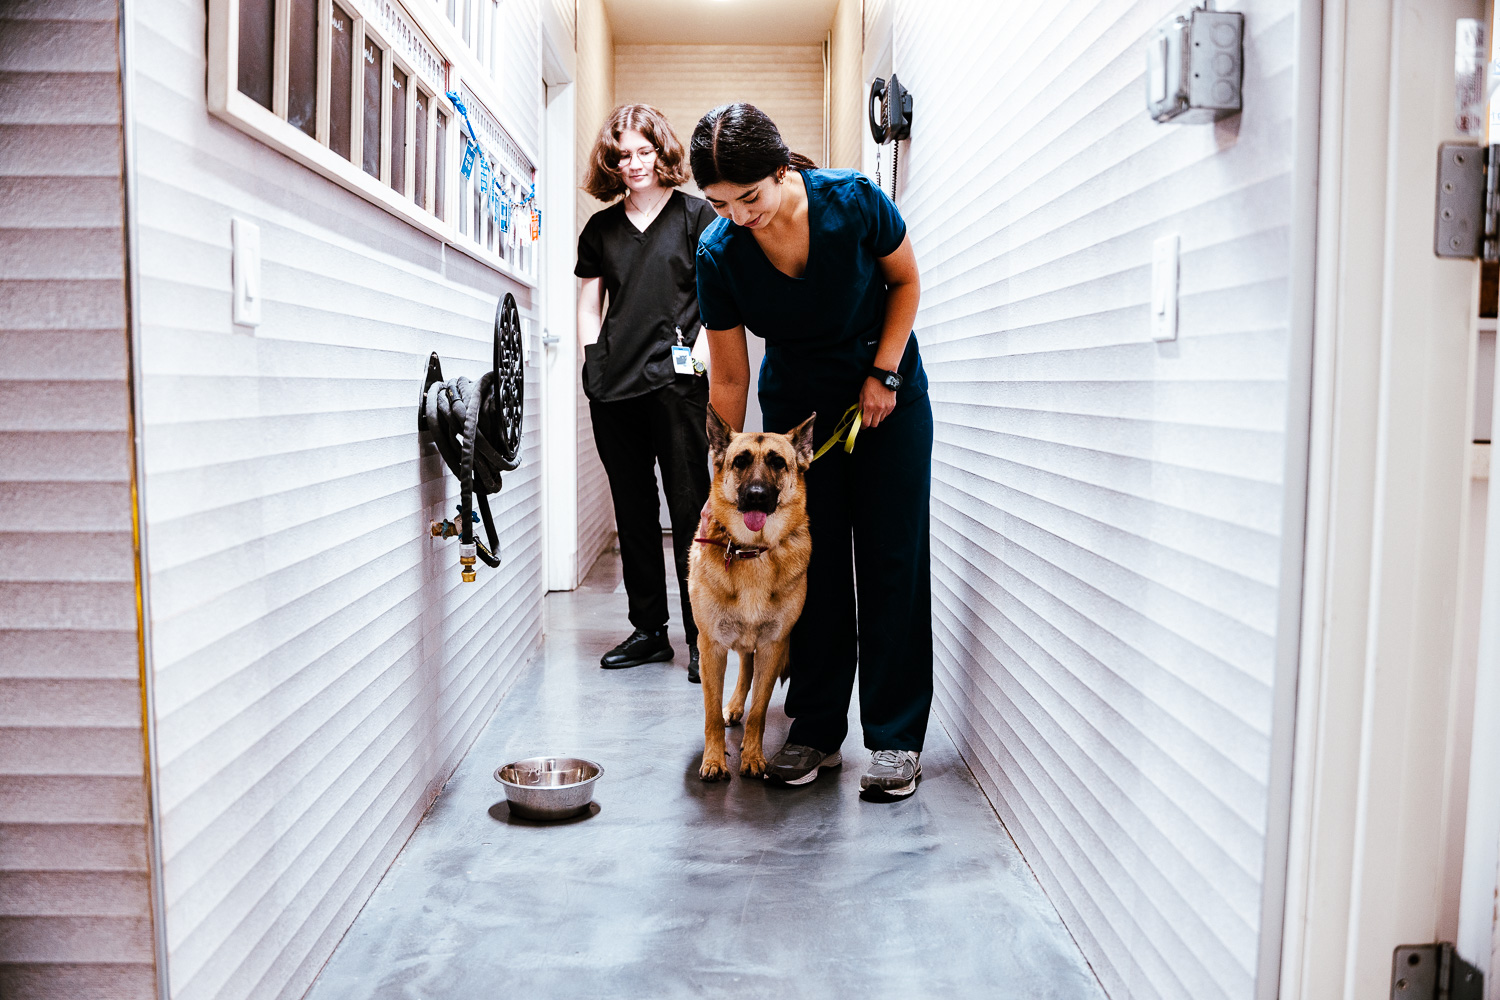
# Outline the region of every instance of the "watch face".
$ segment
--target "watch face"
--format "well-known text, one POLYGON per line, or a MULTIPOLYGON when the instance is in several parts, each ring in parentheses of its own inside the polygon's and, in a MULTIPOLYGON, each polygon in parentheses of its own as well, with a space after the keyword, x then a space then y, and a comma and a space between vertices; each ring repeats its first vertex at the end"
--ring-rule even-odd
POLYGON ((892 390, 899 389, 901 382, 899 375, 892 374, 885 377, 885 385, 892 390))

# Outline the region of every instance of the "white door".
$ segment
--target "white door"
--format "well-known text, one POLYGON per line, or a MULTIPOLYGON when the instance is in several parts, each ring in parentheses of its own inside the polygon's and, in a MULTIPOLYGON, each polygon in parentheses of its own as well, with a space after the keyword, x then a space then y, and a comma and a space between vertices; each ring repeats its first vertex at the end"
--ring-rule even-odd
MULTIPOLYGON (((1490 443, 1473 445, 1472 495, 1467 556, 1480 552, 1480 570, 1469 572, 1465 609, 1477 604, 1478 640, 1473 651, 1472 721, 1460 896, 1460 908, 1456 944, 1460 955, 1486 976, 1488 1000, 1500 999, 1500 984, 1496 980, 1496 898, 1500 883, 1497 865, 1500 861, 1500 531, 1488 532, 1488 525, 1500 523, 1500 490, 1489 490, 1490 443), (1477 575, 1483 580, 1477 589, 1472 582, 1477 575)), ((1481 329, 1475 383, 1475 441, 1492 441, 1495 358, 1495 319, 1477 321, 1481 329)), ((1495 18, 1492 3, 1486 17, 1490 52, 1493 59, 1495 18)), ((1494 110, 1490 112, 1487 142, 1500 142, 1494 110)))
MULTIPOLYGON (((546 85, 542 197, 544 234, 541 267, 544 358, 542 364, 543 520, 545 585, 548 590, 571 590, 578 585, 577 407, 578 377, 573 246, 575 201, 574 110, 576 84, 566 79, 546 85)), ((562 77, 563 70, 547 59, 548 81, 562 77)))
POLYGON ((1474 710, 1466 689, 1459 614, 1469 477, 1476 262, 1437 259, 1432 251, 1438 144, 1463 138, 1455 131, 1455 21, 1483 15, 1484 0, 1330 0, 1322 4, 1322 115, 1319 171, 1314 381, 1302 647, 1298 688, 1292 829, 1280 993, 1282 1000, 1354 1000, 1391 995, 1392 952, 1397 945, 1454 939, 1466 784, 1458 776, 1468 758, 1466 715, 1474 710))

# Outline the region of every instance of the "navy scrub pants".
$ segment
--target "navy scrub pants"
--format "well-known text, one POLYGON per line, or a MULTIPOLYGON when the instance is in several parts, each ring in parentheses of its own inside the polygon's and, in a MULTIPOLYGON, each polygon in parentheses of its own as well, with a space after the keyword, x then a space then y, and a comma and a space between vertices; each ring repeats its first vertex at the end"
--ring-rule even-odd
MULTIPOLYGON (((852 454, 837 446, 812 464, 806 479, 812 547, 806 603, 791 640, 786 712, 793 720, 787 741, 830 753, 840 748, 848 729, 848 708, 857 670, 864 741, 868 749, 922 750, 933 693, 933 652, 929 529, 933 424, 930 402, 925 394, 898 406, 877 428, 862 428, 852 454)), ((820 445, 833 431, 844 409, 819 409, 814 439, 820 445)), ((807 416, 774 409, 767 407, 767 428, 788 429, 807 416)))

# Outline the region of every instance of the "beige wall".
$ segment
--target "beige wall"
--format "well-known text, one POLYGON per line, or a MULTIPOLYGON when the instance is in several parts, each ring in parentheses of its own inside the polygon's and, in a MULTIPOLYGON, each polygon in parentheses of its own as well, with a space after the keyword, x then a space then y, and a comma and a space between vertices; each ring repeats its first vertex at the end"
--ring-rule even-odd
MULTIPOLYGON (((611 26, 602 0, 577 0, 576 129, 576 156, 581 185, 592 143, 601 124, 615 106, 615 49, 611 26)), ((586 575, 595 558, 609 541, 614 529, 613 512, 607 480, 596 450, 588 405, 579 387, 577 428, 578 440, 578 561, 580 578, 586 575)), ((580 231, 590 216, 604 206, 581 189, 577 191, 576 230, 580 231)))
POLYGON ((861 130, 865 128, 867 104, 863 84, 863 27, 861 21, 861 0, 840 0, 833 19, 830 68, 830 134, 829 139, 830 167, 856 169, 861 166, 861 130))
POLYGON ((6 3, 0 13, 0 225, 0 399, 7 401, 0 423, 0 997, 136 1000, 155 996, 144 745, 131 502, 132 455, 126 324, 117 7, 113 0, 82 0, 65 7, 6 3))
POLYGON ((744 100, 763 109, 777 124, 790 148, 819 162, 822 158, 824 134, 822 53, 820 45, 618 45, 615 52, 614 86, 617 103, 650 103, 665 113, 685 147, 698 119, 714 106, 744 100))

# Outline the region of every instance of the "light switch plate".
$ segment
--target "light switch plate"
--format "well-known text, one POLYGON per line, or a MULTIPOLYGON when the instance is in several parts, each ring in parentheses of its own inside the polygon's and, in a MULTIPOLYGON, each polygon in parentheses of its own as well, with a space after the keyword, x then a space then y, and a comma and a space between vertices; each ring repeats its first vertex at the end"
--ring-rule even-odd
POLYGON ((260 234, 258 226, 243 219, 232 218, 232 238, 233 322, 238 325, 255 326, 260 324, 262 315, 260 234))
POLYGON ((1164 32, 1148 42, 1148 101, 1150 105, 1156 106, 1165 102, 1168 92, 1168 40, 1164 32))
POLYGON ((1151 339, 1162 342, 1176 340, 1178 324, 1178 286, 1180 237, 1176 234, 1158 238, 1153 245, 1150 306, 1151 339))

